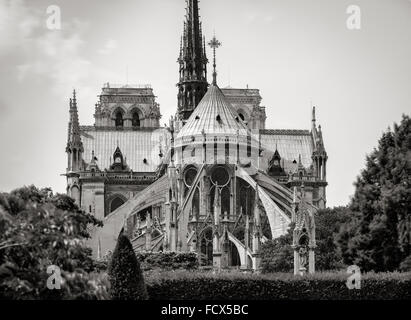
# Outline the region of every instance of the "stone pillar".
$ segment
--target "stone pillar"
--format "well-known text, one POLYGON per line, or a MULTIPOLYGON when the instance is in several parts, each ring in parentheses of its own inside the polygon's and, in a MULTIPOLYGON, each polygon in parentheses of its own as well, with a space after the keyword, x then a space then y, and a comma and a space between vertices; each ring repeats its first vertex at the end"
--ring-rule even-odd
POLYGON ((314 253, 315 246, 309 246, 309 273, 311 274, 315 273, 315 251, 314 253))
POLYGON ((293 250, 294 254, 294 275, 298 275, 299 273, 300 264, 299 263, 299 257, 297 249, 294 245, 293 247, 294 251, 293 250))
POLYGON ((228 268, 229 266, 229 241, 227 232, 227 228, 229 221, 227 212, 224 212, 224 215, 222 223, 223 225, 223 235, 221 240, 222 252, 222 259, 221 264, 222 268, 228 268))
POLYGON ((246 217, 245 229, 244 240, 245 244, 244 259, 244 266, 241 267, 244 269, 248 269, 249 267, 248 262, 248 258, 249 240, 249 217, 247 213, 246 213, 245 217, 246 217))
POLYGON ((132 127, 132 120, 129 118, 124 118, 124 121, 123 126, 129 128, 127 127, 132 127))
POLYGON ((253 230, 252 247, 253 245, 252 251, 253 249, 253 266, 252 266, 254 270, 258 270, 260 269, 261 259, 260 253, 261 243, 261 228, 260 213, 258 205, 258 187, 256 190, 256 194, 254 210, 254 217, 255 215, 253 230))
POLYGON ((171 205, 169 201, 165 206, 165 218, 164 216, 165 222, 165 232, 163 241, 163 245, 164 251, 168 251, 171 250, 171 214, 172 216, 171 209, 171 205))
POLYGON ((177 208, 174 202, 171 206, 171 215, 170 234, 170 250, 173 251, 177 251, 178 243, 178 235, 177 216, 177 208))
POLYGON ((216 269, 220 270, 221 268, 221 248, 219 232, 220 222, 221 205, 220 204, 220 192, 217 186, 215 188, 214 209, 214 216, 213 237, 213 267, 216 269))
POLYGON ((151 213, 147 212, 146 221, 146 226, 145 243, 145 248, 147 251, 151 251, 151 239, 152 223, 151 219, 150 214, 151 213))
POLYGON ((105 208, 104 193, 104 184, 99 184, 99 187, 96 188, 94 192, 95 197, 94 202, 94 216, 99 219, 102 220, 104 219, 105 208))

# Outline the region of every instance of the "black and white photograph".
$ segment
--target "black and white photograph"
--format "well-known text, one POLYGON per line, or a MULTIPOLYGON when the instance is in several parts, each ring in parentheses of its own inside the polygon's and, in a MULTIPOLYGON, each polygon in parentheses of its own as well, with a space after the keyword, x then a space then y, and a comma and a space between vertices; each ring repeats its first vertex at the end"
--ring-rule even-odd
POLYGON ((276 303, 295 301, 411 301, 411 0, 87 0, 0 0, 0 300, 132 300, 135 308, 144 304, 151 318, 213 319, 222 316, 257 318, 255 302, 266 301, 260 307, 271 313, 276 303))

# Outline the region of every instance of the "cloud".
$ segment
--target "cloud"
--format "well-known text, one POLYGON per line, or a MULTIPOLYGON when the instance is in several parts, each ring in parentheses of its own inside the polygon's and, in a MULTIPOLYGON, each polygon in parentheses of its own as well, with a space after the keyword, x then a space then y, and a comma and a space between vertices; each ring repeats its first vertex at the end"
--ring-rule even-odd
POLYGON ((112 53, 118 46, 117 45, 117 41, 113 39, 112 39, 107 40, 107 41, 102 49, 98 50, 98 53, 104 55, 108 55, 112 53))
MULTIPOLYGON (((32 81, 48 83, 51 90, 59 94, 67 95, 68 88, 72 88, 87 77, 91 63, 83 54, 85 42, 82 37, 89 25, 75 19, 63 21, 61 30, 49 30, 46 26, 47 13, 23 0, 0 0, 0 53, 2 69, 6 69, 11 73, 11 77, 20 85, 24 85, 25 81, 32 81)), ((108 43, 106 50, 112 48, 114 43, 108 43)))
POLYGON ((79 34, 75 33, 70 35, 66 35, 61 31, 50 31, 33 40, 30 46, 25 47, 27 55, 23 63, 16 66, 17 76, 18 81, 22 82, 26 80, 30 77, 37 77, 48 78, 54 90, 59 93, 67 92, 67 88, 72 86, 88 76, 88 70, 90 66, 90 61, 81 55, 81 49, 84 43, 79 34), (28 52, 31 52, 30 57, 28 57, 28 52))

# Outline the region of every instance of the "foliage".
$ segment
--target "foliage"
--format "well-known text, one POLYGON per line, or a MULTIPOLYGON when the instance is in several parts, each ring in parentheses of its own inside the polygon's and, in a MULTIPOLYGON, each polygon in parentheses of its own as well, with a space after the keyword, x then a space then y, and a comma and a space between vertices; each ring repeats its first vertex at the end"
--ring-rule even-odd
POLYGON ((70 299, 84 292, 86 296, 90 292, 89 297, 93 296, 93 287, 88 283, 87 272, 93 271, 93 262, 91 258, 91 250, 84 246, 83 241, 89 237, 87 230, 88 224, 99 225, 103 224, 92 216, 81 211, 70 197, 59 194, 53 195, 51 189, 37 189, 34 185, 14 190, 10 194, 4 193, 0 194, 0 298, 7 299, 70 299), (61 290, 49 290, 46 285, 49 275, 46 268, 51 265, 60 267, 63 283, 61 290))
POLYGON ((112 255, 113 254, 111 250, 110 250, 102 257, 94 261, 95 270, 98 272, 103 272, 107 271, 111 261, 112 255))
POLYGON ((110 292, 111 298, 114 300, 145 300, 148 298, 143 275, 140 266, 130 242, 122 230, 119 235, 115 250, 114 250, 108 271, 110 284, 111 285, 110 292))
POLYGON ((138 260, 141 262, 141 266, 144 271, 155 269, 172 270, 180 269, 191 270, 198 268, 198 255, 193 252, 158 252, 140 251, 136 253, 138 260))
POLYGON ((390 271, 398 269, 402 261, 410 255, 411 219, 411 118, 404 115, 400 125, 394 124, 394 130, 385 132, 379 142, 378 146, 366 159, 366 168, 362 171, 355 184, 356 190, 349 209, 353 212, 349 221, 344 224, 337 238, 337 242, 344 260, 345 264, 355 264, 361 267, 361 270, 390 271))
POLYGON ((290 227, 287 234, 278 238, 272 240, 268 240, 261 245, 260 255, 261 253, 261 267, 263 273, 276 272, 292 272, 293 268, 293 250, 291 246, 293 238, 292 230, 294 229, 294 225, 290 225, 290 227))
POLYGON ((329 270, 338 270, 344 267, 343 259, 335 241, 335 238, 339 231, 342 224, 343 224, 350 219, 351 212, 348 207, 336 207, 323 209, 316 212, 315 220, 316 228, 316 244, 317 246, 315 250, 315 269, 324 271, 329 270))
POLYGON ((151 300, 247 300, 251 299, 258 300, 295 300, 299 299, 312 300, 318 299, 323 300, 344 300, 348 299, 359 300, 390 299, 410 299, 411 273, 402 274, 398 273, 363 274, 360 290, 348 289, 346 285, 347 273, 318 273, 302 277, 289 274, 259 274, 217 273, 186 272, 171 272, 157 273, 147 278, 147 287, 151 300))
MULTIPOLYGON (((320 210, 316 212, 315 220, 316 228, 316 242, 317 246, 315 250, 315 264, 316 270, 337 270, 344 267, 341 254, 339 252, 334 239, 339 230, 341 225, 349 219, 351 211, 346 207, 334 207, 320 210)), ((293 239, 292 231, 295 225, 291 225, 287 234, 273 240, 269 240, 261 246, 262 268, 262 273, 277 272, 293 272, 293 250, 291 246, 293 239)))

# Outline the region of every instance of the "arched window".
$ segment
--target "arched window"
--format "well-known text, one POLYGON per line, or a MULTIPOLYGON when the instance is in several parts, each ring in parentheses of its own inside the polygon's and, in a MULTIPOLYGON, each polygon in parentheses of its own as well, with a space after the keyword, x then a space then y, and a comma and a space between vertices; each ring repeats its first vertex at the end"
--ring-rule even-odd
POLYGON ((112 212, 118 208, 122 205, 123 205, 125 201, 121 198, 119 197, 114 198, 111 202, 110 207, 110 212, 112 212))
POLYGON ((212 265, 213 263, 213 240, 212 229, 208 228, 202 232, 200 236, 200 250, 201 254, 200 257, 201 265, 212 265))
POLYGON ((135 111, 132 116, 132 126, 135 127, 140 127, 140 119, 139 115, 137 111, 135 111))
POLYGON ((123 127, 123 116, 121 112, 119 110, 116 114, 115 122, 115 126, 118 127, 123 127))

